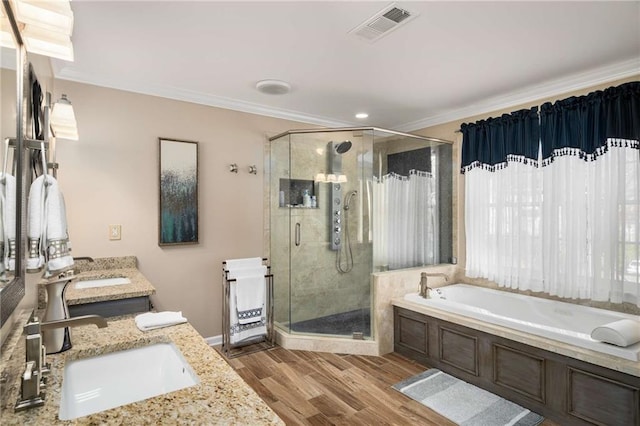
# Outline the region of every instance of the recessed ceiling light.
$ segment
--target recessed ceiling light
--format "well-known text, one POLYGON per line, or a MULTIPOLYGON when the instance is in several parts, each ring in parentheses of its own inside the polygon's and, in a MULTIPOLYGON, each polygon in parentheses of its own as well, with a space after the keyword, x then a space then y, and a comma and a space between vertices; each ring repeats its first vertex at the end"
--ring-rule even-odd
POLYGON ((368 118, 369 115, 367 113, 361 112, 362 113, 358 113, 354 116, 359 119, 363 119, 368 118))
POLYGON ((273 95, 278 95, 287 93, 292 89, 289 83, 279 80, 268 79, 259 81, 256 85, 256 89, 263 93, 273 95))

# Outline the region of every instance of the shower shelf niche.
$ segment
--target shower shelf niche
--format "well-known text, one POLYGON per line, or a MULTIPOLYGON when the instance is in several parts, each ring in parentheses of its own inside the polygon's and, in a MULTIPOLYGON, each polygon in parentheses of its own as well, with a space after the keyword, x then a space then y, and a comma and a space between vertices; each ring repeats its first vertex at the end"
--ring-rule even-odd
POLYGON ((309 180, 279 178, 279 186, 280 196, 279 200, 281 209, 282 208, 318 209, 318 206, 315 207, 303 206, 303 193, 305 190, 309 191, 309 195, 312 196, 316 195, 315 186, 315 181, 309 180))

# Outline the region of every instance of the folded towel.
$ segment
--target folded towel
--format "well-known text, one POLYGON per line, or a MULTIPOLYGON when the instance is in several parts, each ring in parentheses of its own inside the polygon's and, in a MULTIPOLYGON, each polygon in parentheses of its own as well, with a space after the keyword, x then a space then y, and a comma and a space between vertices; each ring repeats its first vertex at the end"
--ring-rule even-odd
POLYGON ((135 318, 136 325, 141 331, 145 331, 179 324, 187 322, 187 319, 183 317, 181 311, 175 312, 165 311, 163 312, 149 312, 137 315, 135 318))
POLYGON ((259 267, 262 266, 262 258, 258 257, 252 258, 246 258, 232 259, 226 260, 226 270, 229 271, 236 269, 249 268, 259 267))
POLYGON ((4 200, 2 221, 4 226, 4 234, 3 238, 4 244, 4 256, 1 260, 7 270, 11 271, 15 270, 15 257, 16 219, 15 215, 16 207, 16 184, 15 177, 7 174, 0 173, 0 185, 2 196, 4 200))
POLYGON ((623 347, 626 347, 634 344, 640 341, 640 321, 636 321, 629 319, 624 319, 596 327, 591 333, 591 338, 603 342, 623 347))
POLYGON ((266 283, 265 276, 267 272, 267 267, 263 265, 261 266, 252 268, 234 269, 229 271, 228 276, 231 279, 236 279, 236 283, 231 285, 236 287, 235 295, 236 299, 236 307, 239 324, 245 324, 252 323, 261 320, 265 303, 265 289, 266 283))

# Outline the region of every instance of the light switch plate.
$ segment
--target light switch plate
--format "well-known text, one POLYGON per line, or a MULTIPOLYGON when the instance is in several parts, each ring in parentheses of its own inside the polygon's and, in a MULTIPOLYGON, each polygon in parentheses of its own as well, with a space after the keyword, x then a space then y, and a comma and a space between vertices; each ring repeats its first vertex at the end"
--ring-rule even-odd
POLYGON ((112 240, 120 240, 121 238, 121 225, 109 225, 109 239, 112 240))

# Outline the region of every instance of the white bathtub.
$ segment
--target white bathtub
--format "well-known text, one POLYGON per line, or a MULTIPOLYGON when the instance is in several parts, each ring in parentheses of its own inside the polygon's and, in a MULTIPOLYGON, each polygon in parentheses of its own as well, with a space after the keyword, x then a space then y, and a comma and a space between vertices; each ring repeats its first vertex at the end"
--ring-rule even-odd
POLYGON ((640 361, 640 342, 624 348, 592 340, 590 334, 595 327, 626 318, 640 321, 639 316, 539 298, 463 284, 453 284, 439 289, 444 299, 433 298, 425 299, 416 294, 405 294, 405 300, 440 310, 450 312, 540 336, 633 361, 640 361))

